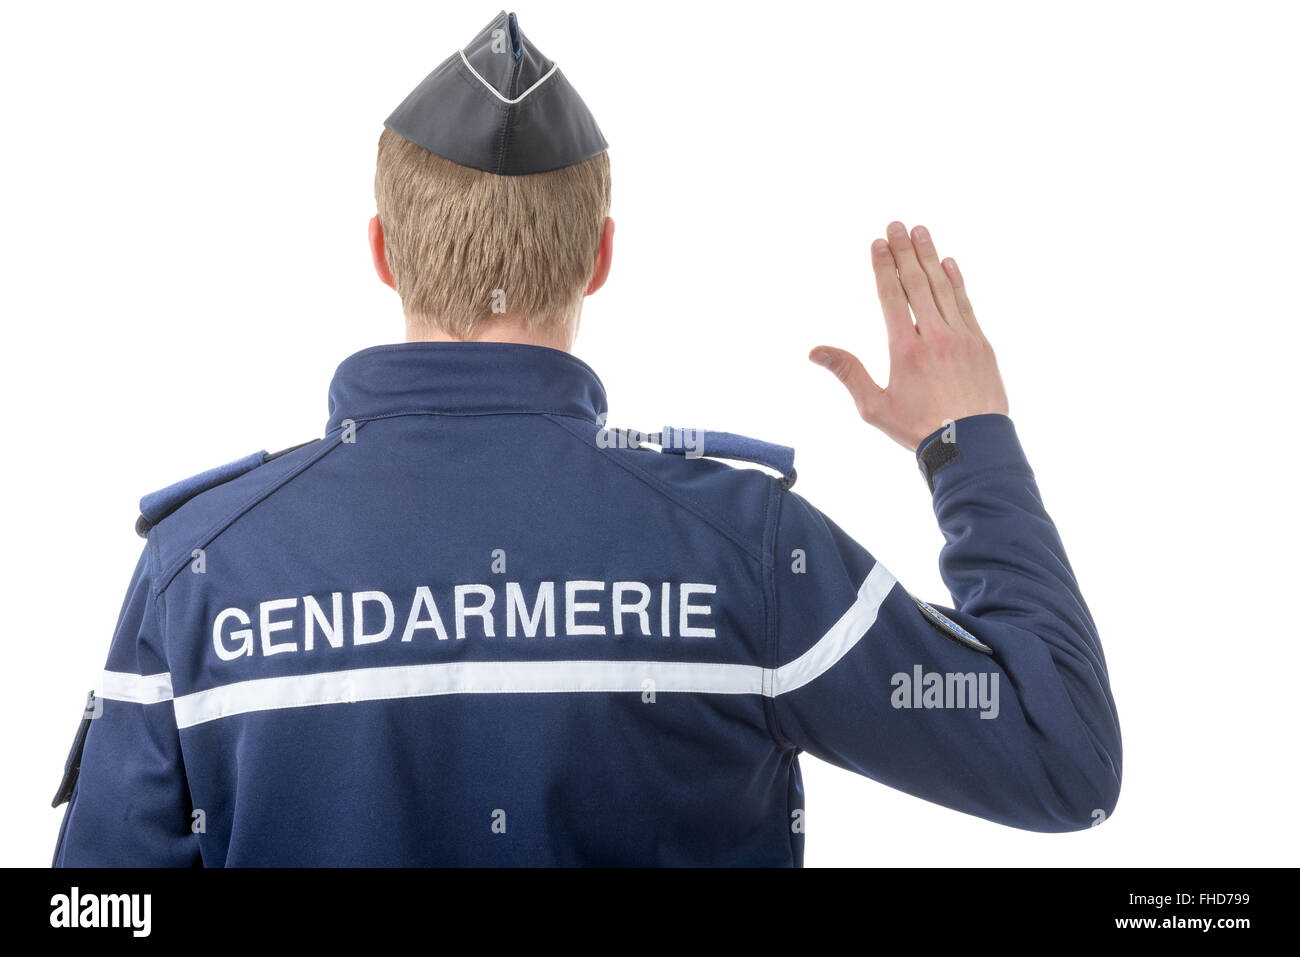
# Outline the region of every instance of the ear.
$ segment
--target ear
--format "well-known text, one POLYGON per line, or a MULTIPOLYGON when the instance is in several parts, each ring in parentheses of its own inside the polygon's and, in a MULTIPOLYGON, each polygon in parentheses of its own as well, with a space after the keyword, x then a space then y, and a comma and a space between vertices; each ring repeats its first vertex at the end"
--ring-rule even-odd
POLYGON ((395 284, 386 259, 384 233, 377 214, 369 222, 369 242, 374 268, 380 280, 395 290, 395 284))
POLYGON ((612 218, 607 217, 604 222, 592 276, 585 293, 588 297, 599 290, 604 284, 608 277, 612 262, 615 225, 612 218))

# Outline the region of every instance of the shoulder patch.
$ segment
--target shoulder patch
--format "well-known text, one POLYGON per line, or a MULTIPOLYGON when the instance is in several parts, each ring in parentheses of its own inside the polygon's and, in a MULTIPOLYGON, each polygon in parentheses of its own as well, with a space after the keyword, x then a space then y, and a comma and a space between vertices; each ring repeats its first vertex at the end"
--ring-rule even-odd
POLYGON ((65 763, 64 772, 56 794, 52 800, 51 807, 57 807, 69 801, 73 795, 78 778, 84 750, 84 745, 91 721, 102 712, 102 704, 92 690, 88 695, 80 724, 65 763))
POLYGON ((993 649, 948 617, 927 603, 913 596, 912 600, 931 624, 945 636, 959 644, 989 656, 993 655, 993 649))
POLYGON ((140 515, 136 523, 136 533, 142 537, 147 537, 151 528, 196 495, 237 478, 275 457, 262 450, 192 476, 144 496, 140 501, 140 515))
POLYGON ((795 450, 791 447, 768 442, 733 433, 696 429, 665 427, 661 432, 641 436, 643 440, 659 445, 661 452, 683 455, 688 458, 707 457, 743 461, 764 466, 780 473, 782 486, 788 490, 798 478, 794 466, 795 450))

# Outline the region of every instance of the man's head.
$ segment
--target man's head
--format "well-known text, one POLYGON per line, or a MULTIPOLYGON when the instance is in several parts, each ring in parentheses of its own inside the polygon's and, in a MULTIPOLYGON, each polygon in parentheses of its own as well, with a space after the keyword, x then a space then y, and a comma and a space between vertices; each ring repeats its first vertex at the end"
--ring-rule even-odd
POLYGON ((607 276, 612 255, 613 221, 609 219, 610 177, 608 154, 603 151, 582 161, 547 172, 505 176, 456 163, 428 151, 386 128, 380 136, 375 186, 378 215, 371 223, 371 247, 377 274, 401 295, 410 338, 481 339, 504 334, 515 339, 528 338, 565 348, 571 347, 583 298, 600 288, 607 276))

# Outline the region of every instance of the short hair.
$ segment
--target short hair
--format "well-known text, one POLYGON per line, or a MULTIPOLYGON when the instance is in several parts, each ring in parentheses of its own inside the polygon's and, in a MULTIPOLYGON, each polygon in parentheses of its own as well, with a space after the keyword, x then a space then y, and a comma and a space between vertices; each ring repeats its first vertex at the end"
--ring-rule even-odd
POLYGON ((434 327, 458 339, 472 339, 484 322, 499 314, 523 318, 536 327, 563 322, 577 311, 590 280, 611 198, 609 158, 605 152, 559 170, 525 175, 498 175, 459 165, 427 151, 386 128, 379 139, 375 192, 387 259, 408 323, 434 327))

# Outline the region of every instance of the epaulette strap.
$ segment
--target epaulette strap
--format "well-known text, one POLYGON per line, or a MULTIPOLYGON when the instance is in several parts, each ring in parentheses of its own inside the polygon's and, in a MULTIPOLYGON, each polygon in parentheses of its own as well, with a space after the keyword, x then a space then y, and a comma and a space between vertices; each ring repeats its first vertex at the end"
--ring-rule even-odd
POLYGON ((781 484, 787 489, 793 485, 797 476, 794 466, 795 450, 791 447, 768 442, 733 433, 704 430, 666 427, 662 432, 645 438, 660 445, 661 451, 692 457, 712 457, 749 462, 770 468, 782 475, 781 484))
POLYGON ((140 515, 136 524, 136 533, 145 538, 151 528, 190 499, 203 492, 232 480, 262 465, 268 458, 267 452, 262 450, 182 480, 160 490, 145 495, 140 501, 140 515))

